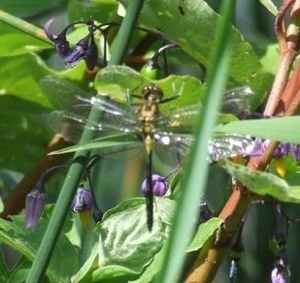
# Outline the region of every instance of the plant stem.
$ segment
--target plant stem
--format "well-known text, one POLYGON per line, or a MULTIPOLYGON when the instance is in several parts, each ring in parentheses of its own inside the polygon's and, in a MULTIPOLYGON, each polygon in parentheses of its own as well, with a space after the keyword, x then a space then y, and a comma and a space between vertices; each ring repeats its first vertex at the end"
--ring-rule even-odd
MULTIPOLYGON (((177 282, 181 274, 185 253, 186 247, 191 238, 194 228, 193 218, 194 220, 199 206, 199 200, 204 193, 207 186, 207 177, 209 164, 205 161, 207 157, 208 140, 213 136, 213 128, 216 121, 216 116, 214 113, 218 112, 223 92, 225 88, 228 73, 231 48, 230 36, 228 36, 233 13, 234 0, 227 0, 223 2, 222 15, 219 20, 215 37, 216 41, 211 54, 211 68, 208 73, 208 80, 207 89, 203 103, 203 110, 196 126, 195 131, 195 145, 191 150, 187 164, 185 169, 186 173, 182 181, 182 191, 177 206, 174 217, 173 225, 170 236, 162 270, 155 282, 159 282, 170 283, 177 282), (199 178, 199 172, 201 172, 201 178, 199 178)), ((199 282, 191 280, 190 282, 199 282)))
POLYGON ((0 10, 0 20, 6 24, 11 26, 25 33, 34 37, 35 38, 39 39, 44 42, 50 44, 48 45, 53 45, 53 44, 47 37, 43 29, 39 28, 36 26, 19 18, 13 16, 7 13, 2 10, 0 10))
MULTIPOLYGON (((41 243, 35 259, 26 281, 28 283, 36 283, 41 282, 49 262, 56 243, 63 225, 75 191, 78 186, 87 161, 90 154, 89 150, 88 151, 78 152, 75 155, 58 198, 53 213, 46 231, 41 243)), ((127 52, 131 34, 143 4, 143 0, 131 0, 129 3, 126 15, 121 25, 116 41, 116 47, 115 51, 112 55, 109 65, 121 64, 127 52)), ((89 119, 96 122, 101 118, 101 112, 97 107, 92 107, 88 120, 89 119)), ((86 127, 79 142, 83 142, 89 140, 93 137, 93 131, 87 128, 86 127)))

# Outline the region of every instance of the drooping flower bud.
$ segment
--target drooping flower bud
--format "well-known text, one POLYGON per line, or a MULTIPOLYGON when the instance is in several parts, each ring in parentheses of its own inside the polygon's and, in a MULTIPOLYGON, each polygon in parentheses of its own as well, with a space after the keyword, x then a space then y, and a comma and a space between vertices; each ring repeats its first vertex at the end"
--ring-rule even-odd
POLYGON ((54 21, 54 19, 51 19, 45 24, 44 29, 46 35, 55 45, 56 50, 59 56, 63 59, 69 55, 70 53, 71 52, 69 43, 66 38, 66 33, 69 26, 66 28, 58 35, 57 36, 53 35, 50 29, 54 21))
POLYGON ((39 220, 46 202, 46 197, 43 185, 39 184, 26 196, 25 205, 25 209, 26 227, 29 228, 34 228, 37 224, 39 220))
POLYGON ((77 189, 75 197, 73 199, 71 206, 72 211, 76 213, 81 213, 79 212, 87 211, 92 209, 94 204, 94 198, 92 193, 91 190, 87 189, 86 189, 82 186, 81 186, 77 189))
MULTIPOLYGON (((153 194, 153 195, 158 196, 164 196, 168 190, 169 189, 169 185, 165 178, 159 175, 155 174, 152 175, 153 194)), ((149 193, 149 187, 148 189, 147 179, 145 179, 142 184, 142 190, 145 195, 148 193, 149 193)))
POLYGON ((79 213, 80 220, 82 224, 85 229, 89 229, 91 227, 92 223, 91 216, 90 212, 94 205, 94 198, 92 193, 91 190, 84 188, 82 185, 77 189, 76 194, 72 201, 71 208, 74 213, 79 213))

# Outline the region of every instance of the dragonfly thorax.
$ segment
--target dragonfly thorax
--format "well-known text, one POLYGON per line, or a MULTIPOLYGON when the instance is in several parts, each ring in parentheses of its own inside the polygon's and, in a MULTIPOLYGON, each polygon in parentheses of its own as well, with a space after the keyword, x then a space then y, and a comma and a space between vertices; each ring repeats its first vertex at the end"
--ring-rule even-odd
POLYGON ((163 92, 162 89, 157 86, 153 84, 150 84, 150 85, 143 88, 142 93, 142 97, 147 103, 148 104, 157 104, 161 101, 163 96, 163 92))

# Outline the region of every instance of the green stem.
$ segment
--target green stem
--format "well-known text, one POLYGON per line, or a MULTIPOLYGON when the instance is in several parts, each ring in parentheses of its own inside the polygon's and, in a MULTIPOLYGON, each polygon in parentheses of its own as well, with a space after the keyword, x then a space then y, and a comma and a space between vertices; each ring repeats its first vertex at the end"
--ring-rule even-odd
POLYGON ((2 10, 0 10, 0 21, 17 29, 27 34, 39 39, 44 42, 48 44, 53 45, 53 44, 47 37, 43 29, 39 28, 36 26, 19 18, 13 16, 7 13, 2 10))
MULTIPOLYGON (((234 4, 234 0, 227 0, 222 2, 222 15, 219 19, 215 36, 216 42, 212 49, 210 68, 208 74, 208 81, 202 110, 198 120, 199 121, 195 128, 195 144, 191 150, 189 157, 186 163, 185 173, 181 185, 182 189, 175 213, 171 233, 167 243, 167 248, 163 264, 162 272, 158 275, 155 282, 162 282, 166 283, 179 282, 179 278, 181 274, 185 256, 185 251, 194 230, 194 224, 198 211, 200 198, 205 194, 207 183, 208 169, 209 163, 207 162, 208 140, 212 138, 214 128, 216 121, 216 114, 220 107, 220 103, 222 99, 222 94, 225 88, 228 72, 231 51, 230 36, 230 30, 234 4)), ((199 282, 197 281, 187 281, 190 282, 199 282)))
MULTIPOLYGON (((89 150, 75 153, 74 159, 67 175, 64 183, 56 203, 53 213, 46 231, 41 243, 35 259, 26 282, 29 283, 40 283, 46 270, 59 235, 62 228, 73 197, 76 189, 78 186, 87 160, 90 155, 89 150)), ((143 0, 131 0, 129 3, 126 15, 121 25, 116 41, 116 47, 115 51, 112 55, 109 65, 121 64, 127 52, 131 34, 143 4, 143 0)), ((92 121, 98 121, 101 117, 101 111, 94 107, 91 110, 89 117, 92 121)), ((89 140, 93 137, 93 132, 89 129, 85 129, 82 135, 80 142, 83 142, 89 140)))

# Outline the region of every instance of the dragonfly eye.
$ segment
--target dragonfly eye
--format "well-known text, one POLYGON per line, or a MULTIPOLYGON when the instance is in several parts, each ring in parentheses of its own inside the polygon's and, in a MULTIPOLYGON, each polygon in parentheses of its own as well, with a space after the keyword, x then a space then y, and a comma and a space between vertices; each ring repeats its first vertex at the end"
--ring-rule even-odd
POLYGON ((162 99, 163 95, 163 93, 162 89, 158 87, 153 84, 150 85, 145 87, 144 87, 142 91, 142 96, 145 101, 150 101, 159 103, 162 99))

